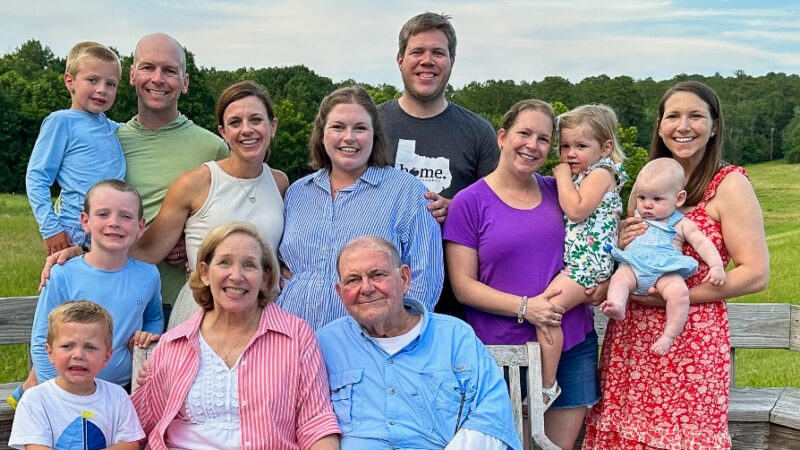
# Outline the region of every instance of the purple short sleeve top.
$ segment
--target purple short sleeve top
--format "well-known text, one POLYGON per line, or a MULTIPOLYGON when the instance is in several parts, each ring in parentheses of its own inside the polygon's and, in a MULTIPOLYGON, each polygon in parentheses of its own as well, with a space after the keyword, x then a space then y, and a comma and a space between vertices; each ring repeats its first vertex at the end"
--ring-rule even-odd
MULTIPOLYGON (((558 202, 555 179, 534 174, 542 193, 542 203, 531 209, 515 209, 504 203, 482 178, 457 194, 451 203, 443 231, 443 239, 477 250, 479 263, 479 281, 500 291, 520 296, 525 295, 532 297, 543 292, 554 277, 563 268, 564 230, 563 213, 558 202)), ((467 306, 466 317, 480 339, 486 344, 521 344, 536 339, 535 327, 528 323, 518 324, 516 317, 505 317, 481 311, 467 306)), ((565 313, 562 322, 565 350, 583 341, 586 335, 593 327, 592 309, 587 305, 581 305, 565 313)))

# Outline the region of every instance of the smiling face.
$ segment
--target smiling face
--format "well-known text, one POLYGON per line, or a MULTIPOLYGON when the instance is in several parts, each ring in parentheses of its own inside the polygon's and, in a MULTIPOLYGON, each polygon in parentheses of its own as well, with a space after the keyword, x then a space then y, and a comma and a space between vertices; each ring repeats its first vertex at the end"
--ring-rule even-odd
POLYGON ((701 160, 712 135, 716 133, 717 124, 711 115, 708 104, 697 95, 687 91, 676 91, 664 102, 664 112, 659 121, 658 134, 675 159, 687 161, 696 164, 701 160))
POLYGON ((610 140, 601 144, 595 137, 587 125, 580 125, 573 128, 568 128, 562 127, 559 134, 559 144, 561 161, 569 164, 572 174, 576 175, 588 170, 589 166, 602 158, 602 157, 610 155, 613 144, 610 140))
POLYGON ((140 41, 135 51, 134 62, 130 69, 130 84, 135 88, 138 99, 139 113, 169 113, 177 115, 177 104, 179 96, 187 92, 190 77, 185 72, 185 58, 179 44, 167 36, 160 34, 148 35, 140 41))
POLYGON ((59 375, 56 381, 60 387, 74 394, 85 395, 92 393, 95 387, 94 378, 108 362, 113 350, 108 343, 109 337, 105 326, 99 323, 89 323, 67 322, 56 325, 54 336, 52 344, 45 344, 49 360, 54 366, 59 375))
POLYGON ((219 132, 228 144, 234 156, 246 161, 250 160, 260 162, 264 161, 266 153, 277 126, 277 118, 270 121, 265 104, 257 96, 249 96, 233 102, 228 105, 223 115, 223 125, 218 127, 219 132))
POLYGON ((373 124, 370 116, 363 106, 353 103, 340 103, 333 107, 328 114, 324 128, 323 143, 326 153, 331 161, 331 172, 344 174, 355 179, 365 172, 368 166, 374 140, 373 124))
POLYGON ((406 264, 396 268, 388 254, 371 246, 362 246, 347 250, 341 256, 339 262, 340 281, 336 285, 336 290, 349 314, 363 327, 373 334, 370 330, 392 328, 388 325, 405 319, 407 315, 404 308, 403 299, 410 287, 410 269, 406 264))
POLYGON ((404 96, 408 96, 413 100, 423 103, 442 100, 452 69, 454 58, 450 56, 448 39, 442 31, 436 30, 431 30, 418 33, 410 37, 404 53, 398 55, 397 59, 404 85, 404 96))
POLYGON ((70 93, 72 100, 71 108, 77 110, 98 114, 107 111, 113 104, 115 100, 120 77, 120 68, 117 63, 105 62, 86 58, 75 76, 65 73, 64 78, 65 85, 70 93))
POLYGON ((269 279, 269 274, 262 266, 262 256, 260 243, 254 237, 241 233, 233 233, 223 239, 216 248, 210 262, 201 261, 198 265, 202 282, 210 288, 214 309, 222 312, 236 314, 248 313, 257 309, 259 292, 265 290, 269 279))
POLYGON ((101 186, 92 191, 89 200, 89 211, 81 213, 81 221, 84 232, 91 233, 92 251, 100 251, 112 253, 126 252, 144 232, 145 222, 144 218, 140 216, 139 200, 133 192, 121 192, 108 186, 101 186))
POLYGON ((553 130, 553 122, 547 114, 534 109, 525 109, 519 113, 509 129, 501 128, 498 133, 498 142, 501 152, 499 164, 522 175, 529 176, 544 164, 550 149, 553 130))

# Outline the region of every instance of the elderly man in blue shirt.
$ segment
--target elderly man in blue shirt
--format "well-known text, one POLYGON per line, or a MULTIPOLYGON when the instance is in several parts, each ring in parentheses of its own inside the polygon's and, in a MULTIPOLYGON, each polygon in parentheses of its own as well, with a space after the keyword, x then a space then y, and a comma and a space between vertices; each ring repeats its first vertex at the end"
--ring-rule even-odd
POLYGON ((417 301, 405 298, 411 279, 409 266, 401 264, 399 255, 393 244, 379 237, 367 236, 354 239, 343 248, 337 262, 339 278, 336 289, 350 315, 329 323, 317 333, 329 376, 333 406, 343 433, 341 444, 342 450, 409 449, 454 449, 521 450, 522 446, 514 428, 510 402, 502 372, 468 324, 456 318, 429 312, 417 301))

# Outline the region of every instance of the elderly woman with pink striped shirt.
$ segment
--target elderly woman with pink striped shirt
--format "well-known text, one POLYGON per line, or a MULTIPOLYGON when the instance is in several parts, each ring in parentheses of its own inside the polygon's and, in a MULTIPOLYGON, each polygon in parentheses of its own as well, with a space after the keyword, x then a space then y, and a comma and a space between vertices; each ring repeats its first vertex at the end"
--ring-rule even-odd
POLYGON ((199 249, 197 269, 193 272, 189 282, 201 309, 185 322, 165 333, 150 359, 147 381, 131 398, 147 435, 147 448, 160 449, 235 448, 304 449, 322 450, 339 448, 339 429, 330 403, 326 371, 316 339, 306 323, 282 310, 270 300, 279 276, 274 252, 250 224, 239 222, 221 226, 209 233, 199 249))

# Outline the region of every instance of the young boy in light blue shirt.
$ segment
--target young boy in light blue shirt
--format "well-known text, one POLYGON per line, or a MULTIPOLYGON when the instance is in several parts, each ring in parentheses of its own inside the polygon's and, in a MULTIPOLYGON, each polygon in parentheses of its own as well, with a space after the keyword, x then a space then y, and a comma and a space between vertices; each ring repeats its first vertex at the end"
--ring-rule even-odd
POLYGON ((84 212, 80 215, 84 231, 91 234, 92 244, 89 252, 52 268, 49 280, 41 292, 34 317, 31 339, 31 355, 36 376, 41 383, 57 376, 56 369, 49 360, 45 349, 49 313, 53 308, 71 299, 86 299, 104 306, 114 318, 113 352, 108 363, 99 373, 98 378, 124 386, 130 383, 132 359, 130 348, 135 344, 145 347, 158 338, 164 327, 160 291, 160 280, 156 266, 127 257, 128 250, 143 233, 145 224, 142 212, 141 200, 135 190, 123 181, 113 179, 100 181, 86 193, 84 212))
POLYGON ((85 194, 92 185, 103 179, 124 179, 126 166, 116 131, 120 124, 112 121, 104 114, 114 103, 121 72, 119 57, 108 48, 95 42, 80 42, 73 47, 67 57, 64 82, 72 100, 70 109, 52 112, 43 122, 28 164, 26 176, 26 192, 48 254, 73 245, 88 247, 89 241, 81 226, 79 219, 85 194), (51 202, 50 188, 57 181, 61 189, 60 210, 56 212, 51 202))

